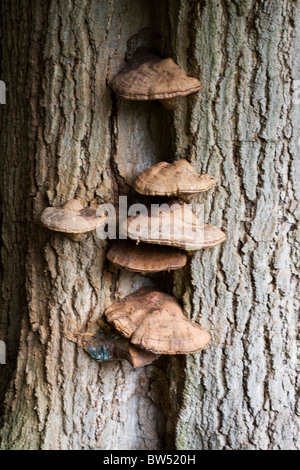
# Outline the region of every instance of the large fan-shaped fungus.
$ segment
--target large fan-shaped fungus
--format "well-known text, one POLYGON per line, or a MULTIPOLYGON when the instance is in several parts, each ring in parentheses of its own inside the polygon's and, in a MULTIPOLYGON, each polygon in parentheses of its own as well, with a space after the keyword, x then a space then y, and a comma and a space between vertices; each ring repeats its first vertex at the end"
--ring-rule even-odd
POLYGON ((198 79, 188 76, 171 58, 163 59, 146 48, 138 48, 132 59, 114 78, 111 82, 111 86, 117 95, 128 100, 160 100, 166 109, 174 109, 177 104, 178 98, 186 96, 199 90, 201 85, 198 79))
POLYGON ((187 205, 178 203, 170 205, 164 204, 160 207, 152 207, 151 212, 146 214, 141 214, 135 217, 130 217, 121 224, 122 233, 126 234, 130 239, 145 243, 174 246, 189 251, 196 251, 205 248, 211 248, 216 246, 225 241, 226 237, 225 233, 213 225, 201 224, 187 205))
POLYGON ((139 245, 128 240, 118 240, 112 245, 107 254, 107 258, 116 265, 129 271, 137 272, 143 274, 148 274, 175 270, 183 268, 187 262, 187 257, 185 253, 177 249, 164 246, 139 244, 139 245))
POLYGON ((113 304, 105 313, 107 320, 124 336, 129 339, 135 345, 139 347, 150 351, 156 354, 166 354, 170 355, 194 353, 203 349, 210 342, 210 334, 199 325, 192 322, 185 316, 181 307, 174 298, 169 295, 153 289, 154 288, 143 288, 132 294, 120 301, 113 304))
POLYGON ((216 185, 215 179, 211 176, 206 174, 200 175, 187 160, 182 159, 171 164, 165 162, 161 162, 154 166, 147 169, 138 176, 135 181, 133 187, 139 193, 144 195, 159 196, 189 196, 207 191, 216 185))
POLYGON ((50 207, 45 210, 41 217, 42 224, 51 230, 68 234, 71 238, 78 239, 84 234, 94 230, 106 221, 104 216, 98 217, 96 214, 96 210, 89 208, 84 208, 78 200, 71 200, 63 206, 55 207, 50 207))

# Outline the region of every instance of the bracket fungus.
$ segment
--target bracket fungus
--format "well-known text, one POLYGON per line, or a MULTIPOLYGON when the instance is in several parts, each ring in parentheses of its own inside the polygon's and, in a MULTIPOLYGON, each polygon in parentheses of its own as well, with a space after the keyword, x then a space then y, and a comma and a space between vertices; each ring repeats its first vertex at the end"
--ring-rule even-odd
POLYGON ((170 164, 166 162, 161 162, 152 167, 149 167, 136 178, 133 187, 140 194, 152 196, 189 196, 207 191, 216 185, 216 181, 212 176, 205 174, 203 175, 199 174, 187 160, 182 159, 170 164))
POLYGON ((76 343, 86 351, 92 359, 99 363, 116 360, 126 360, 131 364, 133 368, 138 368, 150 364, 160 356, 149 351, 146 351, 137 347, 132 344, 118 333, 111 327, 103 322, 99 322, 100 330, 93 332, 68 334, 68 339, 76 343))
POLYGON ((55 207, 48 207, 43 213, 41 217, 41 221, 45 227, 53 231, 65 233, 71 238, 76 240, 81 238, 83 234, 87 233, 94 230, 106 221, 104 216, 98 217, 95 210, 90 208, 84 208, 78 200, 71 200, 63 206, 55 207))
POLYGON ((126 270, 136 272, 143 274, 149 274, 180 269, 184 267, 187 262, 187 258, 186 254, 178 249, 164 246, 139 244, 139 245, 128 240, 121 240, 115 242, 110 248, 107 254, 107 258, 115 265, 126 270))
POLYGON ((124 336, 129 339, 135 345, 156 354, 170 355, 195 353, 206 347, 210 340, 210 334, 199 325, 192 322, 185 316, 181 307, 173 297, 152 288, 146 288, 139 289, 139 290, 114 304, 106 310, 105 314, 107 321, 111 324, 124 336))
POLYGON ((220 244, 226 240, 226 234, 214 225, 201 224, 198 220, 195 215, 186 204, 178 204, 164 204, 160 207, 152 207, 151 212, 133 217, 130 217, 121 224, 122 233, 138 243, 142 242, 150 244, 165 245, 171 246, 183 249, 187 251, 195 251, 206 248, 211 248, 220 244))
POLYGON ((165 108, 169 110, 175 109, 179 98, 198 91, 201 87, 199 80, 195 78, 187 76, 186 74, 171 58, 163 59, 146 48, 141 48, 137 49, 130 62, 115 76, 111 82, 111 87, 118 96, 128 100, 160 100, 165 108))

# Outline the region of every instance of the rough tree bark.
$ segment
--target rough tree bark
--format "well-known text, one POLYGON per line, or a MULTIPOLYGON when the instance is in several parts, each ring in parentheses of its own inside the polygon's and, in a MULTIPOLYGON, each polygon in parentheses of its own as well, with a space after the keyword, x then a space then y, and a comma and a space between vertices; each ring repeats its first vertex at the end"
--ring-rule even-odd
POLYGON ((0 339, 6 341, 8 352, 7 366, 1 366, 1 449, 299 449, 299 406, 297 395, 297 325, 299 309, 300 174, 299 151, 300 107, 297 88, 300 78, 300 2, 291 0, 194 1, 106 0, 2 0, 0 7, 2 27, 2 77, 8 89, 7 105, 1 107, 1 148, 2 280, 0 339), (38 222, 41 212, 49 205, 63 203, 75 197, 85 203, 117 202, 117 194, 127 194, 130 202, 135 197, 129 187, 133 175, 150 164, 187 156, 198 170, 217 176, 219 187, 195 201, 204 203, 206 220, 226 229, 229 239, 222 247, 195 254, 190 267, 173 275, 152 279, 122 272, 113 272, 105 260, 106 244, 91 234, 78 243, 43 229, 38 222), (183 303, 187 315, 212 332, 212 342, 205 352, 187 357, 163 358, 141 370, 134 371, 125 361, 98 365, 66 337, 70 331, 83 331, 98 320, 113 299, 129 294, 141 286, 155 283, 174 293, 183 303), (165 111, 158 103, 119 102, 106 84, 140 44, 154 48, 163 56, 171 55, 182 67, 202 80, 202 92, 183 100, 175 113, 165 111))

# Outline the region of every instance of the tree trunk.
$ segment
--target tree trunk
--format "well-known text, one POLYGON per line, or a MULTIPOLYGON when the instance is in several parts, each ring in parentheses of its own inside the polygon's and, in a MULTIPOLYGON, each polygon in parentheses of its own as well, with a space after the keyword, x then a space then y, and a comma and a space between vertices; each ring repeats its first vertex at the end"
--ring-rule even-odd
POLYGON ((2 26, 2 78, 8 90, 6 104, 1 106, 2 287, 0 337, 7 345, 7 366, 1 365, 1 449, 123 449, 299 449, 299 405, 297 401, 297 326, 299 307, 300 176, 299 149, 300 108, 298 97, 300 73, 300 1, 283 0, 213 0, 207 1, 75 0, 2 0, 0 7, 2 26), (40 227, 40 215, 47 206, 62 204, 75 197, 91 206, 116 201, 119 194, 127 194, 130 203, 136 199, 129 186, 135 174, 160 160, 170 161, 186 156, 198 170, 216 176, 219 187, 195 200, 204 204, 206 221, 227 230, 228 240, 223 246, 197 253, 188 268, 173 275, 150 278, 121 271, 113 272, 105 258, 107 244, 91 233, 78 242, 40 227), (70 332, 83 332, 96 323, 113 300, 127 295, 145 285, 163 286, 183 303, 187 315, 212 333, 212 342, 204 353, 183 357, 163 357, 145 368, 134 370, 125 362, 98 364, 68 338, 70 332), (202 92, 183 99, 175 113, 164 110, 159 103, 128 102, 117 99, 107 84, 139 45, 154 48, 163 56, 170 56, 189 73, 202 81, 202 92))

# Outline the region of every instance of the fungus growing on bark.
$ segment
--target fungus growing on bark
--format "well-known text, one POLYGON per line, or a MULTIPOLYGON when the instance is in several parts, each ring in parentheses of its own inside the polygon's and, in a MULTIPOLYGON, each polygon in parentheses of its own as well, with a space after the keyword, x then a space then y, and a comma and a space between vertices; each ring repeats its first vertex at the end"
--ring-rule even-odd
POLYGON ((80 239, 82 235, 98 228, 101 224, 105 222, 105 216, 98 217, 96 214, 96 210, 89 208, 84 208, 78 200, 71 200, 63 206, 55 207, 50 207, 45 210, 41 216, 41 220, 44 226, 53 231, 61 232, 66 234, 73 239, 80 239))
POLYGON ((133 186, 137 192, 144 195, 159 196, 189 196, 207 191, 216 185, 215 179, 211 176, 206 174, 200 175, 187 160, 182 159, 171 164, 165 162, 161 162, 154 166, 148 168, 137 177, 133 186))
POLYGON ((138 48, 132 59, 114 78, 111 82, 111 86, 117 95, 128 100, 160 100, 166 109, 175 109, 179 98, 198 91, 201 87, 199 80, 195 78, 187 76, 186 74, 171 58, 163 59, 146 48, 138 48))
POLYGON ((99 363, 116 360, 126 360, 135 368, 141 367, 150 364, 160 356, 149 351, 146 351, 137 347, 132 344, 118 333, 110 326, 103 322, 99 322, 100 329, 94 332, 78 333, 68 333, 68 339, 76 343, 86 351, 92 359, 99 363))
POLYGON ((189 208, 187 204, 164 204, 159 207, 152 207, 150 212, 133 217, 130 217, 121 224, 122 233, 138 243, 142 242, 151 244, 166 245, 183 249, 187 251, 195 251, 206 248, 211 248, 220 244, 226 240, 226 235, 218 228, 212 225, 202 224, 198 221, 194 213, 189 208))
POLYGON ((158 272, 175 270, 183 268, 187 262, 187 255, 178 249, 164 246, 139 244, 140 245, 128 240, 120 240, 113 243, 107 254, 107 258, 114 264, 119 267, 127 270, 144 274, 158 273, 158 272))
POLYGON ((210 334, 199 325, 192 322, 185 316, 181 307, 174 298, 169 295, 153 289, 145 287, 117 302, 106 310, 105 314, 107 321, 111 324, 124 336, 129 339, 135 345, 139 347, 150 351, 156 354, 165 354, 169 355, 194 353, 203 349, 210 342, 210 334))

